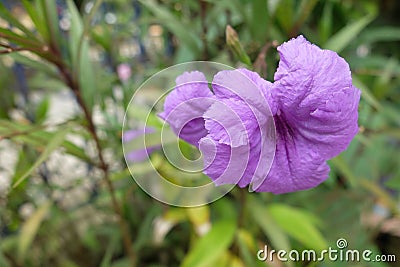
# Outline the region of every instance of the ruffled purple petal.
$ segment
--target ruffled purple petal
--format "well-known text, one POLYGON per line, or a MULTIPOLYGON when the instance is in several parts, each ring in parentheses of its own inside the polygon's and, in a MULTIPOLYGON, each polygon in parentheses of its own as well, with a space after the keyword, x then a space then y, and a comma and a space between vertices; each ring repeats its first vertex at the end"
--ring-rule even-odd
POLYGON ((275 143, 271 144, 266 141, 268 135, 265 133, 267 126, 267 122, 271 122, 272 118, 269 108, 267 96, 271 84, 260 78, 257 74, 250 71, 241 69, 233 71, 222 71, 216 74, 212 83, 217 100, 204 114, 206 128, 209 132, 207 139, 215 145, 199 147, 205 159, 205 173, 218 184, 237 184, 242 187, 247 186, 256 177, 258 180, 266 177, 272 161, 273 152, 275 143), (270 146, 269 149, 264 149, 267 142, 270 146), (232 164, 232 171, 226 167, 232 164), (262 154, 262 148, 267 152, 262 154), (244 157, 245 152, 248 157, 244 157))
POLYGON ((328 178, 329 168, 326 161, 342 152, 348 145, 358 130, 358 113, 357 113, 360 91, 352 85, 351 73, 348 64, 334 52, 322 49, 310 43, 303 37, 299 37, 281 45, 278 49, 281 58, 273 86, 272 95, 277 104, 277 111, 274 117, 277 135, 277 146, 273 164, 267 178, 256 191, 272 192, 278 194, 308 189, 316 186, 328 178))
MULTIPOLYGON (((237 147, 232 147, 228 145, 219 143, 209 136, 208 136, 200 140, 199 148, 204 158, 204 165, 205 167, 203 172, 214 181, 215 185, 230 184, 243 184, 242 180, 249 175, 250 170, 244 163, 249 162, 249 154, 250 150, 247 144, 245 145, 237 147)), ((242 185, 244 186, 249 183, 242 185)))
POLYGON ((278 104, 277 116, 284 120, 297 134, 302 136, 309 146, 315 147, 321 157, 328 159, 337 155, 345 149, 358 131, 358 115, 357 111, 360 95, 360 91, 352 85, 351 73, 348 65, 345 60, 332 51, 323 50, 307 41, 302 35, 281 45, 278 49, 281 58, 278 69, 275 75, 275 82, 273 86, 272 95, 278 104))
POLYGON ((226 70, 218 72, 214 77, 212 84, 215 96, 219 99, 229 98, 236 99, 241 99, 243 100, 256 111, 264 113, 267 108, 267 103, 274 114, 275 104, 271 96, 270 88, 272 84, 269 82, 261 78, 257 73, 244 69, 237 69, 235 70, 226 70))
POLYGON ((308 146, 304 140, 298 139, 289 135, 278 134, 276 150, 274 160, 268 176, 258 188, 255 188, 257 192, 271 192, 275 194, 279 194, 309 189, 318 185, 328 178, 329 171, 329 167, 326 162, 313 148, 308 146))
POLYGON ((198 141, 208 133, 204 126, 204 119, 201 117, 213 102, 213 95, 208 86, 208 83, 204 74, 198 71, 191 72, 186 72, 176 78, 176 88, 167 96, 164 105, 164 111, 158 115, 170 125, 172 130, 182 139, 193 145, 198 146, 198 141))

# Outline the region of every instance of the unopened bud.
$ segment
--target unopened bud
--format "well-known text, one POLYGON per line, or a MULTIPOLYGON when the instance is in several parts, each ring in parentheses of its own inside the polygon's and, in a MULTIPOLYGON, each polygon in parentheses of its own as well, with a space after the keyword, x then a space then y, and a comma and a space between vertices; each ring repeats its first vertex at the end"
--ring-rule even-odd
POLYGON ((240 42, 237 32, 229 25, 227 25, 226 30, 226 42, 228 46, 232 49, 233 53, 237 56, 239 60, 249 66, 251 66, 251 61, 249 57, 245 51, 244 50, 240 42))
POLYGON ((229 25, 227 25, 226 30, 226 42, 228 45, 229 46, 234 47, 232 46, 240 45, 240 44, 237 32, 229 25))

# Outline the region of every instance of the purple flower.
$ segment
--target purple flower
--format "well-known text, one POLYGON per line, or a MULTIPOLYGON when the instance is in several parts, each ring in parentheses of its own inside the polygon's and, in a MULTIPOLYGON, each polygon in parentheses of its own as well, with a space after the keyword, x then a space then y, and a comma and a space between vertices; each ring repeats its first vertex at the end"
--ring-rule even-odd
POLYGON ((360 91, 352 85, 351 74, 348 64, 334 52, 322 49, 309 43, 304 37, 300 36, 281 45, 278 49, 281 58, 278 69, 275 75, 273 84, 263 79, 256 73, 243 69, 231 71, 222 71, 216 74, 212 82, 212 93, 203 74, 199 72, 184 73, 177 78, 177 87, 167 96, 161 117, 168 122, 179 137, 198 147, 204 156, 204 172, 217 184, 237 184, 241 187, 251 184, 253 189, 262 192, 284 193, 313 188, 328 178, 329 169, 326 161, 346 149, 358 130, 358 106, 360 91), (275 125, 276 132, 270 134, 271 122, 275 125), (275 157, 270 157, 275 151, 275 157), (275 142, 271 142, 272 136, 275 142))
MULTIPOLYGON (((127 151, 126 155, 125 155, 127 162, 133 162, 131 163, 144 161, 148 156, 150 154, 154 151, 160 148, 160 145, 156 146, 154 146, 143 148, 135 149, 131 151, 127 151)), ((122 137, 122 141, 123 143, 127 143, 132 142, 140 138, 143 138, 146 134, 150 134, 155 132, 155 129, 151 127, 146 127, 142 130, 129 130, 124 132, 122 137)))
POLYGON ((131 76, 132 72, 130 65, 125 63, 124 63, 117 65, 117 74, 119 78, 122 82, 124 82, 128 81, 131 76))
POLYGON ((208 86, 208 82, 202 72, 194 71, 189 73, 185 73, 177 78, 176 81, 177 86, 175 88, 168 96, 165 101, 164 107, 164 111, 158 115, 169 124, 174 132, 176 134, 182 139, 193 145, 197 146, 199 140, 207 134, 204 124, 203 113, 211 106, 213 99, 213 95, 208 86))

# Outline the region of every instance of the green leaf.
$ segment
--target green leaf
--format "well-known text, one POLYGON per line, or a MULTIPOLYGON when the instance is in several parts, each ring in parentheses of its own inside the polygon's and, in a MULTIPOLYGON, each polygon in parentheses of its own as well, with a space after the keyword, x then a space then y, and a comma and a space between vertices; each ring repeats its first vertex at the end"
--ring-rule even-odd
POLYGON ((275 15, 279 23, 286 33, 290 32, 294 23, 295 14, 294 13, 294 1, 292 0, 280 0, 275 15))
POLYGON ((56 48, 61 49, 61 35, 59 25, 59 20, 57 10, 57 5, 56 1, 40 0, 42 2, 43 12, 45 19, 46 23, 46 27, 48 27, 49 37, 50 42, 52 43, 53 47, 58 47, 56 48))
POLYGON ((276 222, 272 217, 267 208, 268 207, 263 205, 255 198, 250 200, 250 205, 248 209, 250 211, 253 218, 256 223, 261 229, 271 242, 274 249, 281 249, 286 251, 290 251, 291 247, 290 246, 289 240, 287 236, 283 231, 281 227, 276 222))
POLYGON ((94 105, 95 89, 95 78, 93 70, 93 66, 90 60, 89 53, 89 43, 87 39, 85 39, 84 32, 83 22, 81 17, 77 8, 72 0, 68 0, 67 3, 69 11, 71 15, 71 21, 70 40, 69 47, 71 55, 71 60, 74 72, 74 76, 79 78, 78 79, 84 101, 91 111, 94 105))
POLYGON ((239 229, 237 232, 237 242, 240 249, 240 253, 241 257, 246 265, 246 266, 259 267, 265 267, 265 264, 261 261, 260 261, 255 257, 254 256, 256 251, 259 249, 254 239, 254 237, 250 232, 245 230, 246 229, 239 229))
POLYGON ((400 172, 397 177, 394 177, 385 182, 385 186, 386 186, 392 189, 396 190, 400 190, 400 172))
POLYGON ((18 251, 19 257, 24 258, 25 258, 27 252, 34 239, 41 224, 45 217, 49 211, 51 204, 50 202, 47 202, 37 209, 22 226, 21 229, 20 236, 19 234, 18 251))
POLYGON ((399 69, 399 64, 398 60, 392 57, 391 58, 387 58, 386 64, 385 65, 381 71, 379 76, 375 79, 375 82, 373 88, 374 95, 379 99, 382 99, 391 95, 390 93, 393 88, 392 85, 393 85, 392 78, 393 73, 395 73, 396 69, 399 69))
POLYGON ((361 34, 360 35, 358 39, 359 42, 364 44, 367 43, 386 42, 399 41, 400 39, 400 27, 386 26, 381 26, 383 27, 378 27, 369 29, 361 34))
POLYGON ((210 231, 199 239, 194 245, 187 255, 184 259, 181 267, 199 267, 206 266, 211 263, 219 257, 225 252, 232 242, 235 232, 236 226, 234 221, 219 221, 214 223, 210 231))
POLYGON ((267 207, 267 209, 270 215, 277 224, 286 232, 292 237, 301 243, 305 246, 310 249, 314 249, 318 251, 321 251, 327 248, 327 243, 326 241, 320 232, 316 227, 318 221, 316 217, 309 213, 296 208, 294 208, 284 204, 272 204, 267 207))
POLYGON ((2 28, 0 28, 0 37, 1 37, 10 41, 11 41, 16 44, 20 45, 24 47, 35 48, 39 50, 43 49, 42 48, 42 44, 35 40, 33 40, 30 38, 16 33, 8 29, 2 28))
POLYGON ((381 105, 377 99, 375 97, 370 91, 368 87, 364 84, 355 76, 353 75, 352 79, 354 86, 355 86, 361 90, 362 92, 361 98, 363 99, 378 111, 382 109, 381 105))
POLYGON ((0 266, 6 267, 10 267, 10 266, 8 262, 3 255, 3 254, 0 250, 0 266))
POLYGON ((68 128, 61 130, 54 135, 49 141, 43 152, 41 154, 35 163, 24 173, 19 177, 16 177, 17 181, 14 183, 13 188, 17 187, 20 184, 37 168, 50 156, 53 151, 59 147, 63 142, 67 133, 70 132, 68 128))
POLYGON ((139 2, 152 12, 159 22, 164 26, 171 32, 185 45, 197 56, 201 51, 200 46, 201 42, 200 41, 199 36, 195 35, 193 31, 188 30, 188 27, 184 24, 178 19, 166 8, 152 0, 139 0, 139 2))
POLYGON ((86 154, 84 149, 80 147, 69 141, 65 140, 61 145, 65 150, 65 153, 72 155, 88 163, 94 164, 91 158, 86 154))
POLYGON ((333 6, 332 2, 328 1, 326 1, 324 7, 322 16, 320 21, 318 25, 318 30, 321 43, 324 44, 328 39, 331 34, 332 30, 333 18, 332 14, 333 6))
POLYGON ((4 18, 9 23, 13 26, 18 28, 20 30, 28 37, 34 40, 37 40, 36 36, 28 29, 13 16, 1 2, 0 4, 0 17, 4 18))
POLYGON ((306 22, 313 10, 318 1, 316 0, 302 0, 298 9, 297 15, 296 17, 296 21, 292 29, 292 31, 295 30, 299 30, 302 25, 306 22))
POLYGON ((38 122, 43 122, 46 118, 50 103, 49 102, 49 97, 45 97, 37 106, 35 112, 35 120, 38 122))
MULTIPOLYGON (((22 4, 23 4, 27 12, 34 24, 36 28, 36 29, 45 41, 49 41, 49 35, 48 28, 47 28, 45 20, 43 19, 44 17, 42 10, 33 6, 31 2, 27 0, 22 0, 22 4)), ((37 4, 40 1, 36 0, 37 4)))
MULTIPOLYGON (((45 127, 41 125, 26 125, 20 124, 5 120, 0 120, 0 135, 6 136, 10 135, 13 140, 35 147, 37 149, 42 149, 48 144, 49 140, 53 139, 55 134, 58 133, 49 132, 42 130, 45 127), (18 134, 13 137, 11 136, 15 133, 20 133, 22 132, 25 134, 18 134)), ((65 150, 66 153, 72 155, 89 163, 94 164, 89 156, 85 153, 84 149, 67 140, 64 140, 61 145, 65 150)))
POLYGON ((12 53, 8 55, 16 61, 33 69, 41 71, 51 76, 52 77, 59 79, 59 75, 54 67, 43 61, 39 60, 34 60, 20 53, 12 53))
POLYGON ((119 236, 117 235, 113 235, 111 241, 108 245, 101 263, 100 266, 101 267, 106 267, 111 266, 112 257, 118 245, 119 240, 119 236))
POLYGON ((357 177, 347 162, 343 159, 341 155, 340 155, 336 157, 330 160, 330 161, 334 166, 336 170, 340 173, 345 176, 346 179, 352 187, 355 187, 357 184, 357 177))
POLYGON ((369 14, 364 17, 348 25, 343 28, 329 39, 326 43, 324 47, 326 49, 332 50, 337 52, 339 53, 350 44, 361 31, 375 18, 375 15, 369 14))
POLYGON ((250 16, 251 22, 249 26, 251 32, 251 36, 255 39, 253 40, 262 44, 266 41, 266 40, 268 33, 269 15, 267 7, 267 1, 263 0, 252 0, 251 3, 252 11, 250 16))
POLYGON ((29 147, 27 147, 20 150, 17 162, 14 168, 14 174, 12 180, 13 181, 15 181, 15 177, 19 177, 31 167, 31 164, 34 159, 34 157, 33 150, 29 147))

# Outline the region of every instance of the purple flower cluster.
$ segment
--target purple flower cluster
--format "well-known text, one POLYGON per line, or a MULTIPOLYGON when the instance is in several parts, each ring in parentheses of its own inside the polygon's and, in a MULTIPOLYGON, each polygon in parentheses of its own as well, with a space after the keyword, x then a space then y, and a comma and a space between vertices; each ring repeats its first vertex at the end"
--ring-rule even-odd
POLYGON ((176 87, 167 97, 164 104, 164 110, 160 115, 180 138, 199 148, 204 158, 204 173, 210 177, 216 185, 225 184, 236 184, 243 187, 258 181, 255 190, 259 192, 271 192, 276 194, 308 189, 316 186, 328 178, 329 168, 326 161, 345 150, 358 130, 358 107, 360 91, 352 85, 351 72, 345 60, 332 51, 323 50, 307 41, 302 35, 277 47, 280 57, 279 66, 274 76, 274 84, 262 79, 257 73, 244 69, 217 72, 211 84, 211 90, 204 74, 197 71, 184 73, 176 79, 176 87), (272 119, 275 126, 275 154, 270 165, 265 158, 271 150, 267 143, 268 128, 272 119), (258 89, 245 91, 252 86, 258 89))

